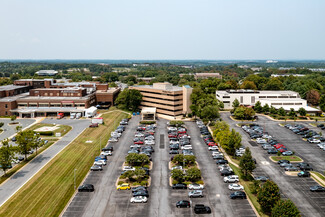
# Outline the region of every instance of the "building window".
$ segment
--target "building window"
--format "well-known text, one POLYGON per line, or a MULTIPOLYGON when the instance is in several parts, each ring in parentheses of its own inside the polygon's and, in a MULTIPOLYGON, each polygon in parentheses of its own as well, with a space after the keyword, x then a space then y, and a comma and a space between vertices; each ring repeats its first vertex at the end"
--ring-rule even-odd
POLYGON ((9 105, 5 104, 5 108, 8 108, 8 106, 9 105))
POLYGON ((59 93, 57 93, 57 96, 59 96, 59 93))
POLYGON ((266 96, 259 96, 259 98, 266 98, 266 96))
POLYGON ((53 93, 50 93, 50 96, 53 96, 53 93))
POLYGON ((254 104, 255 102, 255 96, 251 96, 251 103, 254 104))
POLYGON ((44 93, 44 96, 48 96, 48 93, 44 93))
POLYGON ((243 103, 243 96, 240 96, 240 103, 243 103))
POLYGON ((5 113, 6 117, 8 114, 7 110, 5 113))
POLYGON ((223 96, 223 98, 230 98, 230 96, 223 96))

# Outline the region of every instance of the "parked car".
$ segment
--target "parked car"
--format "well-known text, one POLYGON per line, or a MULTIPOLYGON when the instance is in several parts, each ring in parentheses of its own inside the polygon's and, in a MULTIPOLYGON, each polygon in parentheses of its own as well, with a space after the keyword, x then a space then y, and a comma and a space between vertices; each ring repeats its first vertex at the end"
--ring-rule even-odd
POLYGON ((204 189, 204 185, 195 183, 191 183, 193 184, 189 184, 188 189, 191 190, 203 190, 204 189))
POLYGON ((117 190, 130 190, 131 189, 130 184, 126 183, 122 183, 122 184, 117 186, 117 190))
POLYGON ((188 194, 188 195, 190 198, 194 198, 201 197, 199 198, 203 197, 203 191, 201 190, 192 190, 194 191, 190 191, 188 194))
POLYGON ((184 200, 180 200, 182 201, 178 201, 176 204, 176 207, 179 208, 190 208, 191 206, 191 205, 190 201, 184 200))
POLYGON ((246 195, 245 192, 241 191, 235 191, 234 193, 230 194, 230 199, 238 199, 236 198, 242 199, 246 199, 246 195))
POLYGON ((143 191, 147 191, 147 187, 143 186, 140 186, 132 188, 132 193, 134 193, 134 192, 142 190, 143 191))
POLYGON ((194 210, 195 214, 207 214, 211 213, 211 208, 208 206, 206 206, 202 204, 197 204, 194 206, 194 210))
POLYGON ((290 161, 288 160, 279 160, 277 163, 279 164, 286 163, 290 164, 290 161))
POLYGON ((187 188, 186 184, 183 184, 180 183, 172 185, 172 189, 187 189, 187 188))
POLYGON ((229 162, 226 160, 218 160, 217 159, 216 164, 227 164, 229 162))
POLYGON ((220 171, 221 176, 227 176, 235 174, 234 173, 234 172, 227 169, 222 169, 224 170, 220 171))
POLYGON ((262 182, 267 182, 265 181, 269 180, 269 178, 265 176, 257 176, 259 177, 254 177, 254 179, 262 182))
POLYGON ((224 177, 224 182, 227 183, 231 183, 238 182, 239 181, 239 177, 236 175, 229 175, 231 176, 224 177))
POLYGON ((135 168, 131 166, 124 166, 123 169, 123 171, 135 171, 135 168))
POLYGON ((130 200, 131 203, 146 203, 147 201, 147 197, 143 196, 135 196, 137 197, 132 197, 130 200))
POLYGON ((286 168, 285 166, 285 171, 298 171, 298 168, 293 166, 287 166, 286 168))
POLYGON ((296 175, 299 177, 310 177, 310 172, 306 171, 301 171, 296 175))
POLYGON ((102 150, 101 155, 110 156, 112 155, 112 152, 110 151, 103 151, 102 150))
POLYGON ((242 185, 234 183, 230 184, 228 186, 229 191, 230 190, 236 190, 236 191, 240 190, 244 190, 244 187, 242 185))
POLYGON ((324 187, 317 185, 315 186, 311 186, 310 189, 311 192, 325 192, 325 187, 324 187))
POLYGON ((84 184, 79 187, 78 188, 78 192, 93 192, 94 190, 94 186, 91 184, 84 184))
POLYGON ((92 171, 102 171, 103 170, 102 167, 103 166, 97 165, 96 164, 94 165, 89 169, 92 171))
POLYGON ((276 154, 279 152, 275 149, 273 148, 271 149, 270 149, 266 152, 269 154, 276 154))
POLYGON ((98 123, 94 123, 88 126, 91 128, 95 128, 98 127, 98 123))
POLYGON ((141 191, 137 191, 132 193, 133 197, 144 196, 142 197, 147 197, 148 199, 149 195, 148 191, 139 190, 141 191))
POLYGON ((210 151, 218 151, 219 150, 218 146, 209 146, 208 149, 210 151))
POLYGON ((179 154, 178 150, 170 150, 169 154, 179 154))
POLYGON ((293 155, 293 152, 291 151, 286 151, 281 153, 283 154, 281 155, 285 156, 289 156, 293 155))

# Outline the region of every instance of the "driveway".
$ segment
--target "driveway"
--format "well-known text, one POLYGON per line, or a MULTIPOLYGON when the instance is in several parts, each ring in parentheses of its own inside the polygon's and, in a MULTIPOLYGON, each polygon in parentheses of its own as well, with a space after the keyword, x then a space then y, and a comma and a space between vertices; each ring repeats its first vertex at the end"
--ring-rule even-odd
POLYGON ((0 207, 6 201, 17 191, 30 179, 45 165, 57 154, 69 144, 73 140, 86 128, 87 128, 91 120, 58 120, 46 119, 40 123, 52 123, 63 124, 72 126, 72 130, 68 133, 60 140, 51 146, 46 150, 33 159, 33 160, 16 173, 13 176, 0 186, 0 207))
MULTIPOLYGON (((5 125, 1 128, 4 130, 0 135, 0 141, 1 141, 12 136, 17 132, 16 130, 16 126, 18 126, 18 124, 13 125, 9 125, 10 121, 11 122, 10 118, 0 118, 0 122, 3 122, 4 124, 5 125)), ((19 126, 22 126, 22 130, 23 129, 30 125, 36 121, 35 119, 18 119, 14 122, 18 122, 20 123, 19 126)))

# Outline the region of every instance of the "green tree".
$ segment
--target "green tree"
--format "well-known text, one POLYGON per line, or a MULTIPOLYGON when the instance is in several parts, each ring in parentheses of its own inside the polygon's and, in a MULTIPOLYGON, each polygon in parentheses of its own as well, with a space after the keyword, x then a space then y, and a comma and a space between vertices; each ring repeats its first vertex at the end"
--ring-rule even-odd
POLYGON ((277 110, 272 106, 271 105, 270 112, 272 114, 277 114, 277 110))
POLYGON ((140 105, 142 100, 142 95, 140 92, 140 91, 133 89, 125 89, 119 94, 115 102, 116 103, 118 108, 122 109, 126 109, 132 111, 136 111, 140 105))
POLYGON ((244 81, 242 85, 239 87, 242 89, 249 89, 256 90, 257 88, 254 82, 252 81, 244 81))
POLYGON ((27 156, 28 152, 32 149, 33 146, 35 141, 34 132, 30 130, 26 130, 26 131, 19 132, 17 136, 16 137, 17 141, 16 142, 18 145, 18 150, 21 154, 25 155, 25 160, 27 160, 27 156))
POLYGON ((231 132, 226 132, 222 133, 221 138, 220 145, 224 148, 227 153, 228 154, 234 156, 236 149, 238 149, 241 145, 241 135, 233 129, 232 128, 231 132))
POLYGON ((249 147, 247 147, 244 154, 243 155, 240 159, 240 163, 239 165, 245 177, 250 173, 256 168, 255 162, 253 160, 249 147))
POLYGON ((34 134, 33 140, 33 144, 32 142, 31 147, 35 149, 36 151, 36 156, 37 154, 38 148, 42 146, 44 143, 43 139, 42 141, 39 134, 34 134))
POLYGON ((22 126, 16 126, 16 130, 17 132, 21 130, 22 128, 22 126))
POLYGON ((300 212, 293 202, 289 199, 285 200, 282 200, 282 199, 278 201, 272 209, 271 213, 271 217, 301 217, 300 212))
POLYGON ((137 183, 138 182, 140 182, 146 175, 146 173, 144 169, 136 168, 134 172, 134 176, 136 176, 137 183))
POLYGON ((255 112, 253 108, 247 107, 245 109, 244 115, 245 113, 245 119, 248 120, 252 119, 253 116, 255 116, 255 112))
POLYGON ((191 104, 190 107, 191 110, 193 115, 196 117, 197 116, 199 116, 198 111, 198 106, 194 104, 191 104))
POLYGON ((193 182, 198 180, 201 179, 201 170, 197 168, 194 167, 189 169, 186 172, 186 178, 188 181, 192 181, 193 182))
POLYGON ((224 108, 224 103, 221 101, 219 101, 219 105, 218 105, 220 110, 223 110, 224 108))
POLYGON ((204 107, 200 113, 200 118, 204 119, 202 120, 207 120, 211 121, 215 119, 220 117, 218 106, 214 106, 211 105, 204 107))
POLYGON ((270 110, 269 105, 266 103, 263 107, 263 109, 262 109, 264 113, 268 113, 270 110))
POLYGON ((261 113, 262 112, 262 108, 261 103, 262 102, 258 101, 255 103, 254 109, 257 113, 261 113))
POLYGON ((128 180, 130 181, 134 176, 134 174, 135 176, 134 171, 128 170, 130 171, 126 171, 122 176, 123 176, 128 180))
POLYGON ((278 114, 281 116, 286 116, 286 112, 282 106, 278 111, 278 114))
POLYGON ((294 109, 292 108, 291 107, 289 114, 289 116, 294 117, 296 116, 296 113, 294 109))
POLYGON ((0 128, 4 126, 4 123, 2 122, 0 122, 0 128))
POLYGON ((17 115, 13 115, 10 117, 11 121, 15 121, 17 117, 15 116, 17 115))
POLYGON ((183 154, 179 154, 175 155, 172 161, 174 163, 178 165, 183 165, 181 164, 185 163, 184 156, 183 154))
POLYGON ((233 109, 237 109, 235 108, 239 107, 240 104, 237 98, 233 101, 232 105, 233 109))
POLYGON ((272 78, 267 82, 263 88, 265 90, 283 90, 284 88, 283 84, 282 83, 279 79, 280 78, 273 77, 275 78, 272 78))
POLYGON ((141 165, 142 166, 149 163, 149 157, 145 154, 144 154, 131 153, 127 155, 125 159, 127 163, 131 166, 137 166, 141 165))
POLYGON ((260 205, 263 212, 267 214, 270 214, 272 209, 275 205, 280 199, 281 198, 280 193, 279 187, 272 181, 268 180, 261 188, 258 193, 257 198, 257 200, 260 205))
POLYGON ((15 148, 11 145, 9 143, 8 139, 2 141, 2 145, 0 148, 0 166, 4 173, 5 175, 7 169, 11 168, 12 164, 13 163, 11 163, 14 158, 15 154, 15 148))
POLYGON ((306 116, 307 112, 306 111, 302 106, 300 109, 299 107, 298 113, 302 116, 306 116))
POLYGON ((180 183, 184 182, 185 180, 185 176, 182 170, 178 169, 174 169, 173 171, 172 169, 171 176, 172 178, 180 183))
POLYGON ((324 113, 325 111, 325 95, 323 95, 320 97, 319 104, 320 108, 324 113))
POLYGON ((184 155, 184 161, 187 166, 194 165, 196 160, 196 157, 193 155, 184 155))

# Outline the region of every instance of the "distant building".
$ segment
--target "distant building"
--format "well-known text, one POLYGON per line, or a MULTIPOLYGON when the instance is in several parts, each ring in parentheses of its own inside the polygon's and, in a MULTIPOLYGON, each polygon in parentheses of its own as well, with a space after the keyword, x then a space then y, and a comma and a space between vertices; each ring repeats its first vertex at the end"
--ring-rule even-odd
POLYGON ((51 70, 39 70, 41 71, 36 71, 38 72, 34 73, 40 76, 53 76, 57 74, 58 72, 59 71, 51 70))
POLYGON ((306 76, 303 74, 272 74, 271 77, 284 77, 288 76, 301 77, 306 76))
POLYGON ((161 114, 171 116, 178 116, 184 114, 191 113, 190 106, 191 105, 190 96, 192 92, 192 88, 190 86, 186 85, 182 87, 174 86, 167 82, 162 83, 155 83, 152 85, 140 85, 128 87, 131 89, 135 89, 140 91, 143 96, 140 108, 148 107, 152 107, 156 108, 157 114, 161 114))
POLYGON ((200 77, 200 79, 215 78, 222 79, 222 75, 221 75, 218 73, 195 73, 194 77, 196 78, 194 79, 199 79, 200 77))
POLYGON ((266 63, 277 63, 279 61, 271 60, 267 60, 266 63))
POLYGON ((145 83, 150 83, 155 77, 137 77, 137 80, 140 81, 147 82, 145 83))
POLYGON ((254 106, 257 101, 260 101, 262 106, 266 104, 275 108, 278 109, 282 107, 288 111, 292 108, 297 112, 301 107, 305 109, 308 113, 317 113, 321 112, 317 109, 307 106, 307 100, 301 99, 299 93, 292 91, 269 91, 247 90, 217 90, 216 93, 216 98, 224 103, 224 109, 233 109, 232 105, 235 99, 237 99, 241 105, 248 106, 254 106))

